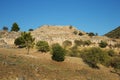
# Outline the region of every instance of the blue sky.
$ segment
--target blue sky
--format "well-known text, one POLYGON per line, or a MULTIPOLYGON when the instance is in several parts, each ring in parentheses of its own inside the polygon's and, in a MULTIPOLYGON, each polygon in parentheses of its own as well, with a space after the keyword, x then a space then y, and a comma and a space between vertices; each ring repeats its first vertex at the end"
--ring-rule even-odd
POLYGON ((3 27, 3 26, 7 26, 10 30, 12 25, 15 22, 17 22, 22 31, 26 31, 31 28, 34 29, 38 28, 39 26, 47 24, 50 25, 72 25, 79 29, 84 31, 87 32, 92 32, 97 33, 100 35, 102 35, 118 26, 120 26, 120 0, 0 0, 0 29, 4 28, 3 27))

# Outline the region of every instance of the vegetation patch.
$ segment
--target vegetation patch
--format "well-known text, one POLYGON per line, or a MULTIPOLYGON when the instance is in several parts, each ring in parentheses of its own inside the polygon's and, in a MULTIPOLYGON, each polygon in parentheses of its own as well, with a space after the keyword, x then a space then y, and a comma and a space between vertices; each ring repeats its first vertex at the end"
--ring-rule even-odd
POLYGON ((96 68, 98 68, 97 64, 99 63, 100 64, 104 64, 102 65, 108 66, 109 65, 110 57, 107 53, 107 52, 102 50, 102 49, 94 47, 91 48, 82 50, 81 57, 84 61, 85 62, 91 67, 96 68))
POLYGON ((52 45, 52 59, 59 62, 64 61, 65 57, 65 51, 59 44, 56 44, 52 45))

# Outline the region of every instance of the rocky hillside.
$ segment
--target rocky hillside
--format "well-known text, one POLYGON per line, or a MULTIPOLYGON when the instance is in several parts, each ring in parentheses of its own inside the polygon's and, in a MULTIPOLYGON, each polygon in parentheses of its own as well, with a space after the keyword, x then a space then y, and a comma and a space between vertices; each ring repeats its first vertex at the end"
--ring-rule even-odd
POLYGON ((105 34, 105 36, 112 38, 117 38, 118 39, 119 38, 120 40, 120 26, 115 29, 105 34))
POLYGON ((8 44, 10 46, 14 45, 14 40, 18 37, 20 36, 21 32, 12 32, 0 31, 0 47, 8 47, 8 44))
POLYGON ((50 43, 61 43, 66 40, 74 41, 72 40, 76 39, 79 39, 79 36, 75 34, 78 34, 78 32, 83 32, 81 33, 85 34, 85 32, 79 31, 73 27, 67 26, 55 26, 45 25, 31 32, 32 34, 36 39, 36 41, 40 40, 44 40, 49 42, 50 43), (74 33, 75 32, 77 33, 74 33))
MULTIPOLYGON (((97 44, 102 40, 108 42, 108 44, 110 44, 114 45, 115 43, 113 40, 105 36, 92 36, 94 37, 87 36, 89 35, 84 32, 76 29, 75 27, 71 26, 58 26, 48 25, 44 25, 38 28, 33 31, 31 31, 31 33, 35 39, 36 42, 40 40, 42 40, 46 41, 50 44, 57 43, 61 44, 64 42, 62 41, 68 40, 72 42, 73 44, 74 42, 74 40, 81 40, 86 41, 84 40, 89 40, 93 43, 97 44)), ((4 46, 3 47, 7 45, 14 45, 14 40, 18 37, 20 36, 21 32, 10 32, 0 31, 0 46, 4 46)))

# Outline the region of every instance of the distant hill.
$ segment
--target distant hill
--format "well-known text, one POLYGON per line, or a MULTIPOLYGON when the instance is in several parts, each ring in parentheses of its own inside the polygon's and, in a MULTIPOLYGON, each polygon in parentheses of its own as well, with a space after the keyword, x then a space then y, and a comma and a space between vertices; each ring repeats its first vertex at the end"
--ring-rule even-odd
POLYGON ((120 40, 120 26, 115 29, 105 34, 105 36, 112 38, 119 38, 120 40))

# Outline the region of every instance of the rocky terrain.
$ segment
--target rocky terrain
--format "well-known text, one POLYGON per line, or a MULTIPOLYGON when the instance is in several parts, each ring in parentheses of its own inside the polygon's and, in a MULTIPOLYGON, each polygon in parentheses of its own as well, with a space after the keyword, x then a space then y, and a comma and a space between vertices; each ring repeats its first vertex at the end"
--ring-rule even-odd
MULTIPOLYGON (((108 44, 113 45, 117 43, 119 43, 119 41, 116 42, 116 40, 111 38, 109 38, 105 36, 95 36, 91 37, 87 35, 89 34, 85 34, 87 33, 76 29, 75 27, 71 26, 58 26, 48 25, 44 25, 38 28, 33 31, 31 31, 31 33, 35 39, 36 42, 40 40, 42 40, 46 41, 50 44, 57 43, 61 44, 64 42, 62 41, 68 40, 72 42, 73 44, 74 42, 74 40, 81 40, 86 41, 84 40, 89 40, 93 43, 95 44, 93 45, 97 46, 98 43, 102 40, 107 42, 108 44), (82 33, 82 35, 79 35, 79 33, 82 33)), ((0 46, 11 45, 13 46, 14 44, 14 40, 18 37, 20 36, 21 32, 12 32, 0 31, 0 46)))
MULTIPOLYGON (((98 64, 99 68, 100 69, 92 68, 86 64, 82 58, 77 56, 72 56, 71 58, 70 54, 66 55, 65 57, 65 61, 61 62, 57 62, 52 60, 51 57, 52 56, 50 51, 45 53, 41 52, 34 48, 30 50, 30 54, 28 55, 26 55, 27 52, 25 48, 16 48, 16 46, 14 44, 14 40, 21 35, 21 32, 14 32, 0 31, 0 80, 120 80, 120 73, 116 71, 113 67, 109 66, 110 67, 103 66, 105 65, 98 64)), ((111 38, 104 36, 96 36, 98 35, 93 36, 89 36, 88 33, 76 29, 75 27, 71 26, 58 26, 48 25, 44 25, 30 32, 35 39, 35 42, 42 40, 47 41, 49 44, 50 45, 54 43, 58 43, 62 45, 62 43, 66 40, 68 40, 72 42, 74 46, 74 41, 76 40, 80 40, 84 41, 89 40, 93 43, 88 46, 80 46, 81 50, 83 48, 97 47, 100 42, 102 41, 106 41, 108 44, 109 45, 105 48, 103 48, 103 50, 106 49, 107 51, 108 47, 111 51, 113 49, 118 53, 120 52, 120 48, 118 47, 114 47, 112 48, 108 46, 113 46, 117 44, 120 44, 120 40, 118 39, 111 38)), ((117 55, 119 58, 119 54, 115 54, 114 56, 116 57, 117 55)))

